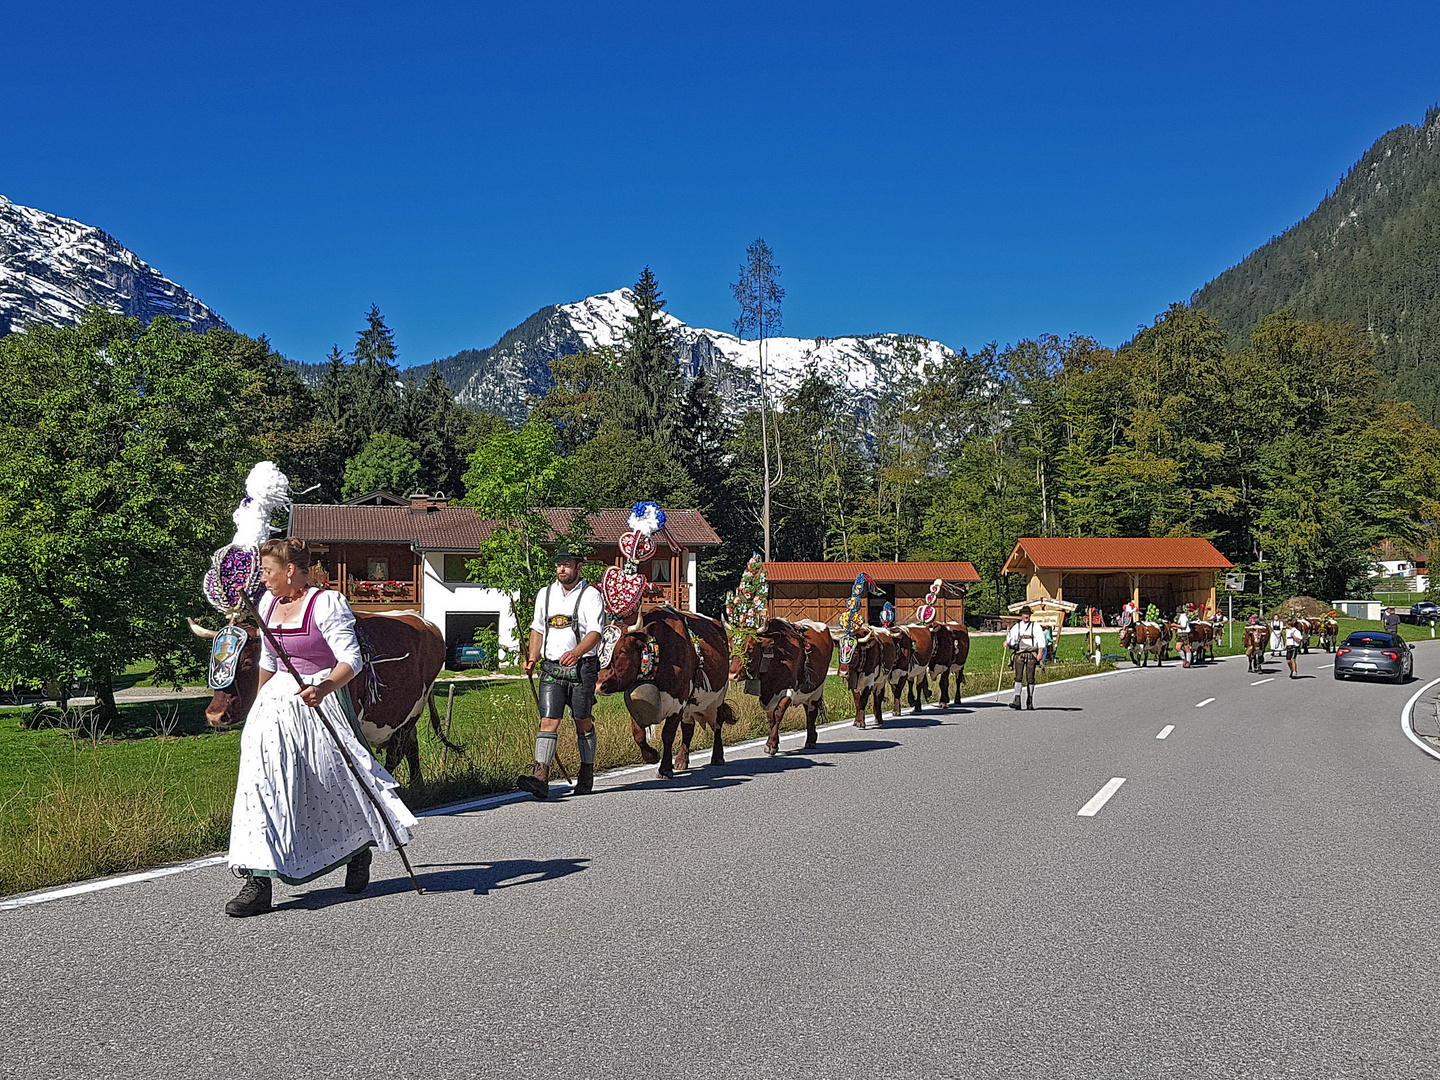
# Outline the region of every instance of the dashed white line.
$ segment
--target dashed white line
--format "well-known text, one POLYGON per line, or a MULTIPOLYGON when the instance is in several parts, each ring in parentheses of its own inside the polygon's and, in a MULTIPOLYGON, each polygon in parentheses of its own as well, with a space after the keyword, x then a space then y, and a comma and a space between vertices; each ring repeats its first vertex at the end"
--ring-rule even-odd
POLYGON ((1077 816, 1095 816, 1123 784, 1127 778, 1121 777, 1115 777, 1108 781, 1078 812, 1077 816))
POLYGON ((1156 739, 1163 740, 1167 738, 1174 729, 1176 725, 1167 725, 1157 734, 1156 739))
POLYGON ((1255 686, 1274 681, 1274 677, 1270 677, 1268 678, 1262 679, 1251 683, 1250 685, 1255 686))
POLYGON ((1216 700, 1214 697, 1210 697, 1201 701, 1196 704, 1195 708, 1202 708, 1216 700))

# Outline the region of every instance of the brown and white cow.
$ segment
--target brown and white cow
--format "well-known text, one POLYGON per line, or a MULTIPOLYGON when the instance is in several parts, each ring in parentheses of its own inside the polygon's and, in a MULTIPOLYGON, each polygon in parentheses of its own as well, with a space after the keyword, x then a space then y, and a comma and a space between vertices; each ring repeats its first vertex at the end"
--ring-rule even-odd
POLYGON ((713 733, 711 765, 724 764, 723 724, 735 722, 734 712, 725 700, 728 687, 729 638, 722 623, 705 616, 664 607, 645 613, 639 627, 624 631, 613 647, 608 665, 600 670, 597 686, 598 694, 622 693, 632 721, 632 734, 646 764, 659 763, 658 776, 668 778, 688 768, 690 746, 697 723, 713 733), (646 734, 648 727, 661 724, 663 755, 649 744, 646 734), (671 761, 677 727, 681 734, 681 746, 671 761), (653 671, 645 672, 648 650, 653 671))
POLYGON ((892 693, 892 714, 896 719, 901 715, 902 698, 912 664, 914 643, 910 636, 896 627, 880 628, 875 631, 882 644, 882 657, 880 673, 877 683, 882 701, 886 690, 892 693))
POLYGON ((785 713, 792 704, 804 708, 807 728, 806 749, 817 745, 816 717, 823 703, 824 686, 833 652, 833 645, 827 625, 807 620, 793 623, 771 618, 764 629, 744 636, 738 643, 730 665, 730 681, 747 683, 746 693, 756 693, 769 723, 769 734, 764 751, 771 756, 778 752, 779 729, 785 713))
MULTIPOLYGON (((882 647, 880 638, 872 627, 864 627, 863 636, 857 637, 847 662, 842 647, 837 665, 837 673, 852 694, 855 712, 854 727, 865 728, 867 708, 873 707, 876 727, 881 726, 883 719, 883 702, 884 684, 881 680, 882 647)), ((839 645, 844 633, 836 628, 830 628, 831 639, 839 645)))
MULTIPOLYGON (((374 651, 376 683, 372 688, 370 671, 361 670, 347 686, 365 737, 372 745, 385 747, 385 768, 393 772, 402 758, 406 761, 411 784, 421 780, 417 726, 419 715, 428 703, 434 731, 445 745, 461 753, 464 748, 447 741, 430 692, 447 656, 443 636, 436 625, 413 613, 357 612, 357 627, 374 651)), ((248 642, 243 647, 234 682, 228 688, 215 691, 205 715, 212 728, 231 729, 243 723, 258 693, 260 641, 258 628, 244 624, 248 642)), ((213 638, 215 633, 190 620, 191 631, 203 638, 213 638)))
MULTIPOLYGON (((935 644, 933 629, 927 624, 908 624, 894 629, 896 633, 908 639, 909 666, 903 675, 903 684, 908 687, 910 704, 913 714, 921 711, 925 697, 929 695, 929 674, 933 661, 935 644)), ((899 708, 901 687, 895 689, 897 713, 899 708)))
POLYGON ((930 672, 938 681, 938 702, 942 707, 952 704, 949 685, 951 675, 955 675, 955 692, 953 704, 961 704, 961 687, 964 682, 964 670, 970 648, 970 634, 962 622, 935 623, 932 627, 935 643, 930 672))

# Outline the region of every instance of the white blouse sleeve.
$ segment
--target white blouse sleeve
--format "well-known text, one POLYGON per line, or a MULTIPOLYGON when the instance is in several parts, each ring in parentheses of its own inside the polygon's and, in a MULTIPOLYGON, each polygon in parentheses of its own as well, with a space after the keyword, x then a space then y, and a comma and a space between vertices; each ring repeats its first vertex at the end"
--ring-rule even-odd
POLYGON ((316 599, 314 613, 318 627, 335 657, 337 663, 349 664, 353 672, 359 673, 362 663, 362 656, 356 632, 356 618, 351 608, 338 590, 323 589, 316 599))
MULTIPOLYGON (((262 670, 274 674, 278 669, 278 661, 267 637, 262 631, 260 635, 260 656, 259 665, 262 670)), ((268 624, 276 602, 273 596, 266 595, 262 600, 259 606, 259 613, 262 619, 268 624)))

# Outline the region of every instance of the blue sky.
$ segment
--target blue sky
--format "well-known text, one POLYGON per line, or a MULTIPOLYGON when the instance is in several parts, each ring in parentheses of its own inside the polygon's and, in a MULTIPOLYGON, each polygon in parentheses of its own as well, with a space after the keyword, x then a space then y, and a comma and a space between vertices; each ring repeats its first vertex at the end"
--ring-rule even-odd
POLYGON ((806 336, 893 331, 923 334, 957 347, 1076 331, 1113 344, 1308 212, 1376 138, 1440 101, 1440 9, 1433 5, 1279 4, 513 4, 26 4, 7 0, 0 55, 6 133, 0 153, 0 194, 105 229, 247 333, 263 334, 292 358, 319 361, 335 341, 348 348, 372 301, 386 314, 406 366, 490 343, 537 308, 630 284, 649 263, 677 317, 728 330, 735 312, 729 288, 747 243, 763 235, 783 269, 785 333, 806 336))

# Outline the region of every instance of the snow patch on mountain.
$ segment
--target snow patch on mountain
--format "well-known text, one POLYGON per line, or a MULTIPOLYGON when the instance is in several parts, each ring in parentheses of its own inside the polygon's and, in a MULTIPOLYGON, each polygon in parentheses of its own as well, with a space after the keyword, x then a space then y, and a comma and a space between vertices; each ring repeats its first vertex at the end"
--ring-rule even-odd
MULTIPOLYGON (((547 364, 556 357, 605 346, 621 346, 628 320, 637 314, 632 293, 628 287, 540 310, 487 350, 467 350, 440 363, 460 402, 520 419, 525 415, 527 397, 540 397, 551 384, 547 364)), ((925 363, 939 363, 955 354, 948 346, 922 337, 895 333, 825 338, 770 337, 763 342, 765 386, 772 401, 798 385, 810 371, 853 395, 858 404, 918 373, 925 363)), ((706 371, 732 407, 741 408, 758 401, 762 343, 717 330, 691 327, 665 310, 661 317, 677 338, 680 367, 689 378, 706 371)))
POLYGON ((214 328, 228 328, 228 324, 204 304, 98 228, 32 208, 19 206, 0 194, 0 335, 38 324, 61 327, 78 323, 85 308, 94 303, 147 322, 159 314, 169 315, 202 331, 214 328))

